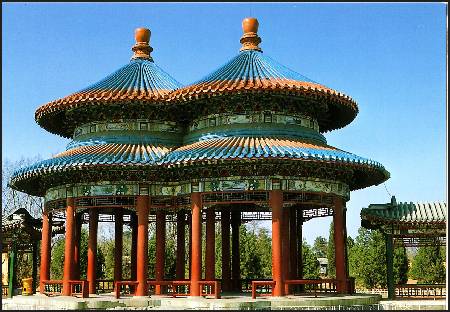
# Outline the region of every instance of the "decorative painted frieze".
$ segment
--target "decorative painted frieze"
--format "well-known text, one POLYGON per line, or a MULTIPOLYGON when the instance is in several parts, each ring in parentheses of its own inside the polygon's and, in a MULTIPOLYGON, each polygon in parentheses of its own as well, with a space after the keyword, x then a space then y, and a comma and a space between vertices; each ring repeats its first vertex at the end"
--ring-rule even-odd
POLYGON ((48 190, 45 196, 45 201, 49 201, 71 197, 120 196, 134 196, 139 195, 162 196, 177 196, 189 194, 192 192, 223 192, 246 191, 265 191, 279 189, 286 191, 291 191, 312 192, 333 194, 341 196, 348 200, 350 197, 350 189, 348 185, 342 182, 319 179, 300 179, 296 177, 291 177, 288 179, 283 179, 268 177, 257 177, 250 179, 244 179, 241 177, 230 177, 218 179, 203 179, 198 182, 187 182, 157 183, 145 184, 136 182, 122 183, 104 182, 93 184, 84 184, 68 185, 52 188, 48 190))
POLYGON ((135 131, 158 132, 162 132, 181 133, 182 129, 174 122, 166 121, 155 121, 144 119, 139 120, 125 120, 118 122, 97 122, 85 124, 81 126, 76 128, 74 132, 74 139, 80 136, 95 133, 105 132, 112 131, 135 131))
POLYGON ((266 123, 270 123, 288 125, 294 125, 301 126, 312 129, 318 132, 319 130, 319 126, 317 120, 304 115, 288 115, 270 111, 258 112, 243 114, 214 114, 194 120, 189 127, 189 131, 194 131, 207 128, 220 126, 224 125, 241 124, 266 123))

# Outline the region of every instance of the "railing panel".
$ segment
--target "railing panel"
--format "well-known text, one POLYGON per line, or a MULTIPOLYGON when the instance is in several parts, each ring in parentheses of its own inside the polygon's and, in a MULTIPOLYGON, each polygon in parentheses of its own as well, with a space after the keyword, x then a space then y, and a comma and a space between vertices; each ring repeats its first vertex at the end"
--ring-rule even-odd
POLYGON ((399 298, 410 298, 431 299, 441 299, 446 297, 446 285, 442 284, 432 284, 428 285, 416 284, 404 284, 400 285, 396 285, 395 290, 395 296, 399 298))
POLYGON ((109 293, 114 291, 114 280, 96 280, 96 292, 100 294, 103 293, 109 293))
POLYGON ((2 285, 2 297, 7 297, 8 295, 8 287, 10 286, 6 285, 2 285))

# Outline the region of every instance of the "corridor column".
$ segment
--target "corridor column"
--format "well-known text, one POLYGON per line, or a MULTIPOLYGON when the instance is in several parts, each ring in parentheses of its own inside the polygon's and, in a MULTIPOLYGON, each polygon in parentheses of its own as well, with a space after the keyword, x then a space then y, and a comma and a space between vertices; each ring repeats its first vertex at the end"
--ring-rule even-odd
POLYGON ((177 212, 177 237, 176 260, 176 280, 185 280, 185 211, 181 210, 177 212))
POLYGON ((132 281, 136 281, 137 277, 136 273, 137 259, 137 216, 136 212, 132 212, 130 215, 131 240, 131 264, 130 268, 131 272, 130 276, 132 281))
POLYGON ((48 212, 44 212, 42 217, 43 219, 42 232, 41 251, 40 274, 40 293, 42 294, 44 291, 44 287, 43 280, 50 280, 50 271, 51 249, 51 240, 52 230, 51 226, 52 220, 51 214, 48 212))
POLYGON ((347 272, 345 255, 346 243, 345 231, 344 208, 344 202, 341 197, 335 196, 334 199, 334 213, 333 217, 334 229, 335 255, 336 278, 338 282, 337 283, 337 293, 347 293, 347 272))
MULTIPOLYGON (((303 279, 303 260, 302 247, 303 240, 302 236, 303 216, 303 211, 300 207, 297 213, 296 225, 297 231, 297 256, 298 254, 297 263, 297 279, 303 279)), ((303 292, 304 286, 304 285, 298 285, 298 289, 303 292)))
POLYGON ((73 277, 74 279, 79 280, 80 278, 80 244, 81 240, 82 218, 82 213, 78 213, 80 214, 75 214, 75 220, 74 245, 74 251, 73 266, 74 270, 73 277))
POLYGON ((73 265, 74 243, 74 230, 75 216, 74 197, 67 197, 66 220, 65 244, 64 261, 63 286, 62 292, 64 296, 70 296, 71 292, 70 285, 69 281, 72 279, 73 270, 72 263, 73 265))
POLYGON ((148 195, 139 195, 137 198, 136 208, 138 217, 137 240, 137 278, 138 284, 136 292, 136 296, 147 296, 148 292, 147 282, 148 274, 148 225, 149 203, 150 199, 148 195))
MULTIPOLYGON (((290 224, 290 209, 287 207, 282 210, 283 216, 282 225, 282 256, 283 278, 283 282, 289 279, 290 263, 290 240, 289 236, 290 232, 289 226, 290 224)), ((290 285, 284 283, 284 294, 286 295, 290 294, 290 285)))
POLYGON ((88 251, 87 278, 89 285, 89 294, 96 294, 96 279, 97 257, 97 242, 98 220, 98 210, 92 207, 89 211, 89 230, 88 251))
POLYGON ((239 210, 233 210, 231 216, 232 238, 232 284, 233 290, 240 292, 240 259, 239 238, 239 229, 241 220, 240 219, 241 215, 239 210))
POLYGON ((230 266, 231 262, 230 251, 230 210, 226 207, 222 207, 221 216, 221 227, 222 249, 222 291, 231 291, 231 268, 230 266))
POLYGON ((271 208, 272 212, 272 273, 273 279, 276 283, 273 292, 275 296, 283 296, 284 294, 283 272, 282 263, 282 223, 283 195, 282 191, 278 189, 273 189, 275 190, 269 191, 269 204, 271 208))
MULTIPOLYGON (((157 210, 156 215, 156 246, 155 269, 155 280, 160 281, 164 280, 165 252, 165 247, 166 235, 165 231, 166 225, 165 212, 161 210, 157 210)), ((156 284, 155 289, 155 295, 161 295, 161 286, 156 284)))
POLYGON ((202 231, 201 212, 202 207, 201 194, 197 192, 193 192, 191 195, 192 223, 192 236, 191 271, 191 287, 190 291, 192 296, 200 296, 199 282, 201 278, 202 269, 201 264, 202 256, 201 235, 202 231))
POLYGON ((297 238, 297 207, 291 207, 290 212, 290 222, 289 226, 290 232, 289 236, 290 238, 290 261, 289 278, 294 280, 297 279, 297 269, 298 265, 297 261, 298 257, 297 238))
POLYGON ((214 207, 208 207, 206 214, 206 240, 205 263, 206 261, 205 268, 205 280, 215 280, 215 212, 214 207))
POLYGON ((123 239, 123 212, 119 209, 118 208, 115 212, 115 244, 114 267, 114 280, 117 281, 121 281, 122 279, 122 260, 123 242, 122 237, 123 239))

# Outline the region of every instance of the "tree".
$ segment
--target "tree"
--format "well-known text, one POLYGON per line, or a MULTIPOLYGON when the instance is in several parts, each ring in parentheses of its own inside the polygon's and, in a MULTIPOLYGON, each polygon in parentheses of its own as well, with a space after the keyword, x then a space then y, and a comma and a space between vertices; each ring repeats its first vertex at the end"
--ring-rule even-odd
POLYGON ((407 283, 408 277, 408 271, 409 267, 408 264, 408 258, 406 252, 406 248, 403 246, 399 246, 394 249, 393 265, 394 277, 394 283, 397 284, 403 284, 407 283))
MULTIPOLYGON (((63 278, 64 267, 65 249, 65 237, 62 235, 60 235, 54 239, 54 241, 51 253, 51 269, 50 271, 51 277, 49 278, 59 280, 63 278)), ((87 267, 88 236, 88 231, 82 228, 81 234, 80 249, 80 279, 86 279, 87 267)), ((102 248, 97 248, 97 278, 102 278, 105 276, 105 272, 103 272, 103 268, 105 265, 105 258, 102 248)))
POLYGON ((436 283, 441 283, 445 282, 446 277, 444 264, 445 262, 445 255, 442 251, 441 246, 435 245, 437 246, 429 246, 419 247, 417 254, 414 258, 412 263, 411 270, 410 274, 412 278, 417 279, 421 283, 431 284, 436 283))
MULTIPOLYGON (((370 230, 360 227, 356 238, 352 247, 349 248, 349 272, 351 276, 355 277, 357 285, 370 289, 378 287, 385 288, 387 284, 386 248, 384 234, 377 230, 370 230)), ((393 266, 394 274, 394 283, 405 283, 407 280, 408 262, 405 247, 395 247, 394 252, 393 266)))
POLYGON ((240 227, 240 262, 241 278, 246 279, 253 279, 258 278, 261 273, 262 267, 261 259, 261 255, 257 247, 257 237, 254 231, 248 231, 245 225, 240 227))
POLYGON ((315 254, 312 250, 308 243, 304 240, 303 239, 302 245, 302 249, 303 269, 303 278, 308 279, 315 279, 319 278, 320 263, 319 262, 315 254))
POLYGON ((335 260, 335 254, 334 233, 334 225, 333 220, 330 224, 329 235, 327 251, 327 256, 328 264, 327 268, 328 276, 333 277, 336 275, 335 260))
POLYGON ((7 215, 20 208, 25 208, 33 217, 37 218, 42 215, 43 207, 43 198, 29 195, 25 193, 14 190, 9 185, 10 179, 14 171, 20 168, 34 163, 42 159, 39 155, 33 158, 21 158, 20 160, 12 161, 8 159, 4 159, 2 163, 2 215, 7 215))
POLYGON ((314 243, 312 249, 312 250, 316 256, 317 257, 327 257, 328 242, 325 237, 319 236, 314 240, 314 243))

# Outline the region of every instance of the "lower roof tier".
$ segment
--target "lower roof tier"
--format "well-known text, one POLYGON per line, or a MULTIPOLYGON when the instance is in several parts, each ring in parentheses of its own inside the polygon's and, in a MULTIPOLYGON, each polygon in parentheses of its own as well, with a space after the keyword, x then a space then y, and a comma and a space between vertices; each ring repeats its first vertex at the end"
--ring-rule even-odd
POLYGON ((379 163, 327 145, 318 145, 294 140, 271 137, 221 137, 197 142, 177 148, 146 144, 104 144, 79 146, 56 155, 52 158, 15 171, 10 182, 11 187, 32 195, 43 196, 47 188, 62 184, 71 183, 88 182, 92 179, 119 180, 143 179, 147 181, 168 181, 181 178, 182 172, 190 171, 187 177, 204 178, 214 176, 214 170, 207 170, 208 166, 217 169, 224 165, 229 175, 256 175, 259 169, 270 167, 269 171, 258 175, 294 175, 289 170, 299 170, 297 175, 321 178, 331 176, 334 169, 346 173, 340 179, 345 179, 351 190, 362 188, 381 183, 389 178, 389 172, 379 163), (251 163, 253 169, 248 171, 251 163), (135 172, 128 176, 127 172, 135 172), (297 169, 286 169, 292 167, 297 169))

